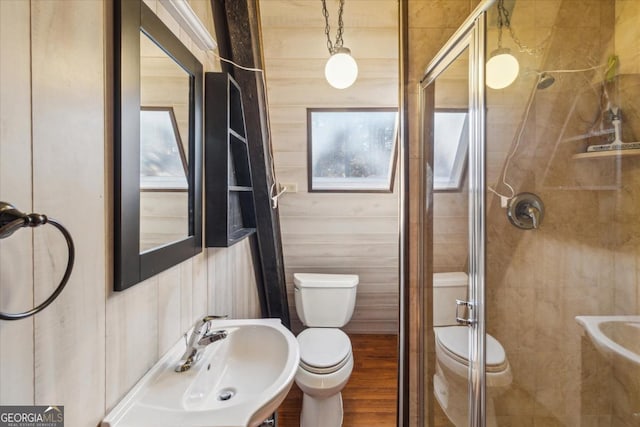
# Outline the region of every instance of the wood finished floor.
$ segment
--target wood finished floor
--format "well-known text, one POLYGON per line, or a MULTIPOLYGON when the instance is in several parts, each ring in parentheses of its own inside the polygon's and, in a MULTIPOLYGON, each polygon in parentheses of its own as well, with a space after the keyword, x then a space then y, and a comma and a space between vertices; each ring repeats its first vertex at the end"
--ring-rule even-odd
MULTIPOLYGON (((354 357, 354 369, 348 382, 342 392, 344 411, 343 427, 389 427, 396 426, 397 384, 397 335, 363 335, 350 335, 354 357)), ((278 411, 278 427, 299 427, 299 417, 302 401, 302 393, 294 382, 290 392, 278 411)))

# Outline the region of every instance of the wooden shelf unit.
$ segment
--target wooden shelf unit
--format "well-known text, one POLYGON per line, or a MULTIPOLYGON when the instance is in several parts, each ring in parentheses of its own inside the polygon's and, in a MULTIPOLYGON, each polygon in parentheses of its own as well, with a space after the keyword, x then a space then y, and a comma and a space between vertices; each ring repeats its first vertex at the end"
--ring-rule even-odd
POLYGON ((210 247, 228 247, 256 232, 256 224, 252 182, 241 89, 229 74, 220 72, 206 72, 205 78, 205 246, 210 247))

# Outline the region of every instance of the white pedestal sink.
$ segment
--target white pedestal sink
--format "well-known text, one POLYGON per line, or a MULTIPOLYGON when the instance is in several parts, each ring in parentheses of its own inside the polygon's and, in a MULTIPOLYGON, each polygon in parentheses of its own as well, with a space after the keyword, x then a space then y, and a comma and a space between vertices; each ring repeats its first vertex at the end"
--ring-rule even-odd
POLYGON ((577 316, 576 320, 583 328, 597 349, 609 360, 615 360, 615 357, 620 357, 639 366, 640 366, 640 316, 577 316))
POLYGON ((640 419, 640 316, 636 315, 620 316, 577 316, 576 320, 584 329, 594 346, 604 357, 608 362, 611 368, 611 376, 608 383, 611 396, 612 412, 614 416, 616 425, 637 426, 640 419))
POLYGON ((220 427, 257 427, 275 411, 285 398, 292 384, 299 362, 299 347, 294 335, 276 319, 246 319, 242 320, 214 320, 214 329, 227 331, 227 338, 209 345, 203 352, 202 358, 187 371, 178 373, 174 370, 187 347, 182 339, 165 354, 102 421, 101 427, 175 427, 179 426, 220 427))

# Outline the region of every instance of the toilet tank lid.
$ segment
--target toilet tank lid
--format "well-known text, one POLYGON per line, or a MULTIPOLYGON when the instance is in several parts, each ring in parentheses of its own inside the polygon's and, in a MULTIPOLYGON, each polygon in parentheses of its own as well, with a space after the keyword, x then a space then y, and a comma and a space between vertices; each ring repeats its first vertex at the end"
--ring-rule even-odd
POLYGON ((348 288, 355 287, 359 282, 359 275, 343 274, 326 274, 304 273, 294 273, 294 283, 296 287, 312 287, 310 288, 319 287, 348 288))
POLYGON ((468 277, 467 273, 461 272, 446 272, 442 273, 433 273, 433 286, 436 287, 461 286, 467 286, 468 282, 468 277))

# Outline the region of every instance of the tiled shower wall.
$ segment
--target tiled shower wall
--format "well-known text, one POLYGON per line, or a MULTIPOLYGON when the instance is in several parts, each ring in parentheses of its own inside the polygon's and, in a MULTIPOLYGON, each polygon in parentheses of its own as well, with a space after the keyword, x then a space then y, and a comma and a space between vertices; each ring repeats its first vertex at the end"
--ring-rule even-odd
MULTIPOLYGON (((521 142, 507 172, 507 179, 518 192, 531 191, 540 195, 547 206, 543 228, 528 233, 510 226, 496 196, 489 193, 487 306, 489 331, 504 345, 514 373, 514 384, 495 401, 499 426, 624 425, 624 414, 629 412, 629 395, 625 372, 611 370, 590 343, 573 317, 580 314, 638 314, 640 305, 638 245, 640 237, 634 211, 638 205, 638 159, 573 160, 572 156, 594 140, 569 139, 586 131, 585 116, 592 121, 597 118, 602 72, 555 74, 556 83, 545 91, 533 92, 537 70, 588 68, 603 63, 612 52, 620 56, 619 77, 606 88, 612 94, 622 94, 619 98, 624 114, 623 141, 640 140, 638 73, 640 69, 640 3, 636 0, 515 0, 512 19, 517 36, 530 47, 548 38, 548 48, 536 56, 517 54, 521 64, 521 76, 508 90, 488 92, 488 123, 487 182, 502 193, 508 191, 498 183, 524 117, 529 96, 534 97, 521 142)), ((408 25, 408 85, 411 188, 410 279, 413 343, 420 339, 416 328, 420 314, 418 222, 421 197, 417 91, 425 66, 478 2, 474 1, 445 0, 429 2, 409 2, 408 25)), ((434 272, 465 268, 465 250, 459 225, 464 223, 465 200, 452 194, 434 195, 434 221, 448 226, 434 230, 434 272)), ((494 9, 488 18, 488 50, 495 48, 497 34, 494 9)), ((434 420, 429 402, 412 402, 412 425, 418 425, 418 407, 426 407, 427 422, 434 420)), ((412 369, 416 372, 421 348, 411 347, 412 369)), ((506 34, 504 44, 515 47, 506 34)), ((631 395, 631 402, 640 402, 638 395, 631 395)), ((411 384, 413 391, 419 387, 418 380, 411 384)))
MULTIPOLYGON (((606 62, 613 52, 620 57, 619 75, 611 83, 604 83, 604 67, 584 72, 555 74, 556 83, 545 90, 535 90, 535 79, 522 74, 520 81, 503 91, 488 92, 488 163, 499 161, 505 167, 505 158, 516 146, 520 125, 524 123, 521 140, 509 165, 506 177, 517 193, 527 191, 538 194, 545 204, 546 212, 542 228, 534 231, 519 230, 509 224, 496 196, 489 194, 487 288, 488 331, 504 345, 514 376, 514 383, 504 394, 496 398, 497 425, 538 426, 573 425, 633 425, 627 387, 595 350, 574 319, 578 315, 639 314, 638 278, 640 231, 635 210, 640 200, 640 170, 637 157, 586 159, 575 159, 573 155, 585 151, 587 144, 606 143, 604 137, 587 136, 590 131, 611 127, 600 112, 602 100, 607 97, 623 110, 623 141, 637 140, 640 135, 639 109, 640 79, 638 74, 637 23, 640 17, 637 1, 518 1, 514 8, 512 21, 522 40, 532 36, 539 41, 551 35, 546 53, 520 61, 525 70, 586 69, 606 62), (531 111, 525 116, 525 106, 532 95, 531 111)), ((509 192, 498 180, 499 175, 487 181, 501 192, 509 192)))

